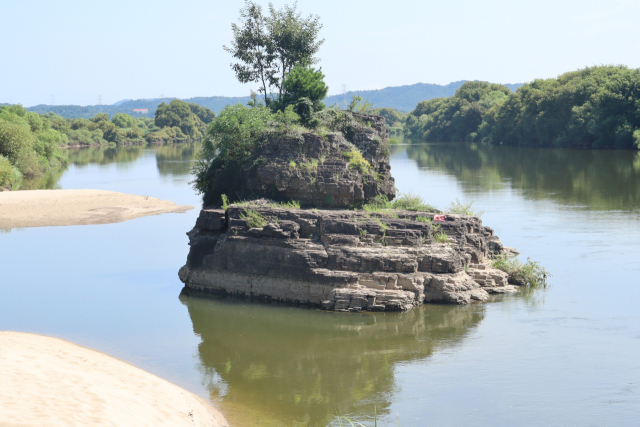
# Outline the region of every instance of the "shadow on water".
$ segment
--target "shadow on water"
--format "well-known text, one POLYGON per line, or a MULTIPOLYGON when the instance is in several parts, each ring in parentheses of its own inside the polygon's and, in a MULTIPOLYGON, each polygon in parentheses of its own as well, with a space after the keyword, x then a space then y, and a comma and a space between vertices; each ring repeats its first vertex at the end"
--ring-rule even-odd
POLYGON ((336 409, 342 414, 350 414, 361 421, 369 421, 356 414, 373 414, 375 405, 379 414, 387 414, 399 387, 394 378, 394 370, 400 363, 424 359, 441 349, 450 349, 459 345, 484 318, 486 309, 480 304, 465 307, 432 305, 424 306, 407 313, 348 314, 323 312, 311 309, 234 300, 202 298, 183 295, 179 298, 188 309, 194 331, 203 340, 198 348, 199 368, 212 401, 217 401, 231 425, 290 426, 327 426, 334 420, 336 409))
POLYGON ((456 177, 459 182, 464 182, 467 190, 481 192, 503 189, 507 187, 520 190, 525 198, 534 200, 551 199, 563 205, 577 205, 596 210, 633 210, 640 206, 640 152, 628 150, 611 150, 607 151, 509 147, 470 143, 441 143, 393 146, 391 156, 405 155, 417 163, 418 167, 446 173, 456 177))

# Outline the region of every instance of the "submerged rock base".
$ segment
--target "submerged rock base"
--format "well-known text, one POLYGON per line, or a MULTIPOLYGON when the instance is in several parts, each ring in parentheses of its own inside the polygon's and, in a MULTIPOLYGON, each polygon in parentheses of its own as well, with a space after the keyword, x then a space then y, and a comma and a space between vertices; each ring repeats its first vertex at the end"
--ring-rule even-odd
POLYGON ((263 205, 251 206, 231 205, 226 211, 219 209, 203 209, 193 230, 188 233, 191 247, 186 264, 179 270, 179 277, 185 284, 185 291, 231 294, 239 296, 256 297, 312 305, 335 311, 393 311, 408 310, 426 302, 442 302, 460 304, 486 300, 490 294, 515 292, 516 288, 508 283, 507 274, 491 267, 490 255, 504 250, 500 240, 478 218, 446 214, 445 221, 431 222, 432 212, 397 211, 376 213, 359 211, 287 209, 263 205), (251 221, 250 216, 260 220, 251 221))

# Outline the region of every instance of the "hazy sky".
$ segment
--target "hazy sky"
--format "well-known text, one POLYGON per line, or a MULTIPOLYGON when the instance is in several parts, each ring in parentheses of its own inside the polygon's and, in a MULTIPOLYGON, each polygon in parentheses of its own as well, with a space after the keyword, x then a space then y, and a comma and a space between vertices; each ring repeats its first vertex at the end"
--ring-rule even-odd
MULTIPOLYGON (((640 68, 640 0, 622 1, 561 0, 511 1, 487 0, 396 1, 300 0, 297 7, 305 14, 319 14, 324 27, 321 34, 326 40, 319 53, 331 94, 342 92, 343 83, 348 90, 384 88, 421 82, 444 84, 462 79, 512 83, 556 76, 564 72, 597 64, 622 64, 640 68)), ((27 106, 43 103, 54 104, 97 104, 100 94, 105 105, 127 98, 153 98, 161 95, 183 98, 198 96, 244 96, 257 86, 239 84, 230 68, 231 56, 221 48, 231 40, 230 24, 237 21, 243 1, 153 0, 72 1, 68 0, 3 1, 0 17, 0 102, 20 102, 27 106)), ((287 1, 274 1, 277 8, 287 1)))

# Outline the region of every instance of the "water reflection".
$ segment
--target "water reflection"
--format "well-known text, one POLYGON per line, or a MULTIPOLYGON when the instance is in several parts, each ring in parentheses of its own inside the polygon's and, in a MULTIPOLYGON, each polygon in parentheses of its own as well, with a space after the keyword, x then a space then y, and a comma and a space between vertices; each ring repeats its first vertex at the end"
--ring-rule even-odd
POLYGON ((171 144, 160 146, 154 148, 156 155, 157 164, 160 175, 182 176, 189 175, 193 162, 196 157, 196 153, 201 149, 201 142, 191 142, 189 143, 171 144))
POLYGON ((86 166, 91 164, 108 165, 113 163, 124 164, 135 162, 143 153, 143 146, 114 146, 104 147, 73 148, 68 150, 69 164, 78 167, 86 166))
POLYGON ((551 199, 562 204, 579 205, 598 210, 634 210, 640 205, 640 152, 627 150, 598 151, 594 150, 542 149, 498 146, 468 143, 444 143, 392 146, 392 156, 406 155, 417 162, 417 166, 452 174, 470 190, 484 192, 509 187, 520 190, 527 199, 551 199))
POLYGON ((201 374, 213 401, 217 401, 231 425, 290 426, 296 425, 325 426, 333 421, 336 407, 341 414, 352 414, 361 421, 367 421, 361 414, 373 414, 375 405, 379 414, 386 414, 401 386, 395 382, 394 371, 398 363, 426 358, 439 349, 456 347, 483 319, 485 314, 482 304, 466 307, 426 305, 408 313, 347 314, 319 312, 315 310, 226 300, 207 299, 182 295, 180 299, 188 309, 194 331, 203 340, 198 349, 201 374))
POLYGON ((24 180, 19 189, 23 190, 44 189, 52 189, 59 188, 59 181, 71 166, 78 168, 82 168, 92 165, 98 165, 105 166, 115 164, 120 171, 135 167, 134 163, 142 157, 145 152, 155 155, 158 171, 161 176, 188 176, 197 152, 201 146, 201 142, 185 142, 187 143, 141 146, 104 146, 80 148, 71 148, 66 150, 69 161, 67 167, 41 177, 24 180))

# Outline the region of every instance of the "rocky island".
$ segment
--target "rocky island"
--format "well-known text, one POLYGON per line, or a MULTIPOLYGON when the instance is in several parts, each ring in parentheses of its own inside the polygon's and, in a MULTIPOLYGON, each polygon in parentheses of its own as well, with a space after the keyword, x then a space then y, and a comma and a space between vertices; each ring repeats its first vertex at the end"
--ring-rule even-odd
POLYGON ((429 301, 462 304, 487 300, 490 294, 516 292, 515 282, 504 272, 492 267, 491 258, 504 250, 499 238, 476 217, 441 213, 434 209, 422 210, 396 203, 392 209, 383 203, 393 199, 396 192, 394 180, 390 172, 388 134, 383 118, 344 111, 341 132, 306 132, 296 135, 287 134, 267 139, 252 160, 254 167, 241 177, 243 187, 258 199, 219 207, 204 207, 189 234, 190 250, 186 264, 178 272, 188 294, 227 294, 276 300, 311 305, 337 311, 405 311, 429 301))

